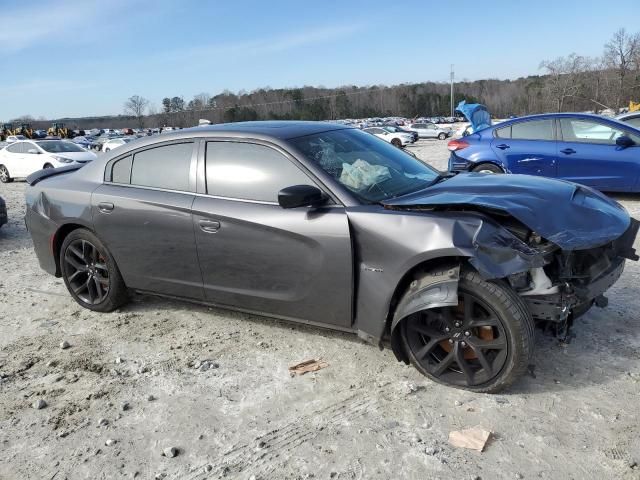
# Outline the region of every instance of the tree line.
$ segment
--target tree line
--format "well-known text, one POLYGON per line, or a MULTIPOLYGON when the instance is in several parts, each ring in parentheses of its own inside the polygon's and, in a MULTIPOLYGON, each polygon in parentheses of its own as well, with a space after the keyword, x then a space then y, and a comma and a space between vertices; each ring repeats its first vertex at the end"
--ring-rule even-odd
MULTIPOLYGON (((440 81, 398 85, 348 86, 333 88, 306 86, 299 88, 261 88, 250 92, 242 91, 236 93, 226 90, 216 95, 201 92, 188 101, 180 96, 163 97, 159 110, 142 96, 133 95, 124 103, 124 116, 59 119, 76 128, 177 126, 184 127, 196 125, 199 119, 206 119, 214 123, 272 119, 301 120, 322 120, 398 116, 412 118, 419 116, 448 116, 450 112, 450 85, 440 81)), ((556 111, 601 111, 605 109, 616 111, 628 105, 631 100, 640 102, 640 32, 633 34, 620 28, 604 46, 602 55, 594 58, 582 56, 576 53, 540 62, 540 74, 509 80, 490 79, 455 82, 454 105, 464 99, 469 103, 484 103, 495 117, 502 117, 556 111)), ((27 117, 36 128, 41 128, 48 122, 27 117)))

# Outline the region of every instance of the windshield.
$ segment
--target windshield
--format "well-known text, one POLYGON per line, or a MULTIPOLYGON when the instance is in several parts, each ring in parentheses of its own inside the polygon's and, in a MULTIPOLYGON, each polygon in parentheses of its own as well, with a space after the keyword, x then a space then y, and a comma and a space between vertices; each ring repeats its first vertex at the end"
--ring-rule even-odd
POLYGON ((75 152, 84 152, 84 150, 78 146, 71 142, 65 141, 54 141, 42 141, 37 143, 41 148, 47 152, 52 153, 75 152))
POLYGON ((374 136, 355 129, 345 129, 330 131, 293 139, 289 141, 310 160, 314 162, 339 182, 367 203, 375 203, 407 194, 426 187, 438 178, 438 172, 394 146, 374 136))

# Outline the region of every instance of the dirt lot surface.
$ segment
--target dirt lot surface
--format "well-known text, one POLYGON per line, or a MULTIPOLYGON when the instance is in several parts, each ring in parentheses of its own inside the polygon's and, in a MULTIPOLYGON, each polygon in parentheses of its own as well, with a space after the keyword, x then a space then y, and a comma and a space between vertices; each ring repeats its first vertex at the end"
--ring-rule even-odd
MULTIPOLYGON (((127 307, 110 314, 95 314, 76 305, 61 281, 40 270, 22 219, 24 182, 0 186, 0 195, 7 200, 11 222, 0 229, 0 479, 213 478, 256 479, 529 479, 640 478, 640 397, 640 265, 630 262, 621 280, 610 291, 607 309, 594 309, 576 323, 576 338, 566 347, 538 331, 534 372, 501 395, 474 394, 434 384, 409 367, 397 362, 390 350, 381 351, 349 335, 288 324, 275 320, 139 295, 127 307), (494 433, 483 453, 455 448, 446 443, 450 431, 478 425, 494 433), (329 367, 303 376, 290 377, 287 366, 311 358, 323 358, 329 367), (175 458, 162 453, 170 446, 178 449, 175 458)), ((439 168, 446 166, 445 142, 423 141, 410 149, 439 168)), ((615 197, 640 219, 640 195, 615 197)))

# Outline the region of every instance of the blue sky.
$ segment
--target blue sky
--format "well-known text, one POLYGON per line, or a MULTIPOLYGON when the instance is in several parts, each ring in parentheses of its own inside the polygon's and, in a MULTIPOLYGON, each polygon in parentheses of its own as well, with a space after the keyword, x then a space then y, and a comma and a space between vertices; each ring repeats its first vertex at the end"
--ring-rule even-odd
POLYGON ((124 100, 134 94, 146 97, 159 109, 163 96, 183 96, 187 100, 201 92, 216 94, 227 88, 232 91, 269 87, 364 85, 428 81, 447 81, 450 64, 454 62, 457 79, 510 78, 539 73, 539 61, 575 52, 587 56, 598 56, 615 30, 622 27, 638 32, 638 0, 616 0, 615 5, 597 2, 566 0, 546 1, 490 0, 483 3, 465 0, 343 1, 325 0, 321 2, 285 1, 107 0, 14 1, 0 0, 0 121, 27 114, 47 117, 122 114, 124 100))

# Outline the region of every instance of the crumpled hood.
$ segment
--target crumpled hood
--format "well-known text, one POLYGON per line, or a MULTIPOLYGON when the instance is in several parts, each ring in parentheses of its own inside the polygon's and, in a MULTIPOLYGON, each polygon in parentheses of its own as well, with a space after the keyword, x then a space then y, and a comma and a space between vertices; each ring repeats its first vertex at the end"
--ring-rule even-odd
POLYGON ((525 175, 493 175, 477 173, 468 173, 457 175, 419 192, 384 202, 384 204, 395 208, 402 207, 469 205, 489 208, 506 212, 543 237, 566 250, 588 249, 603 245, 620 237, 630 225, 630 217, 623 207, 596 190, 569 182, 525 175))

